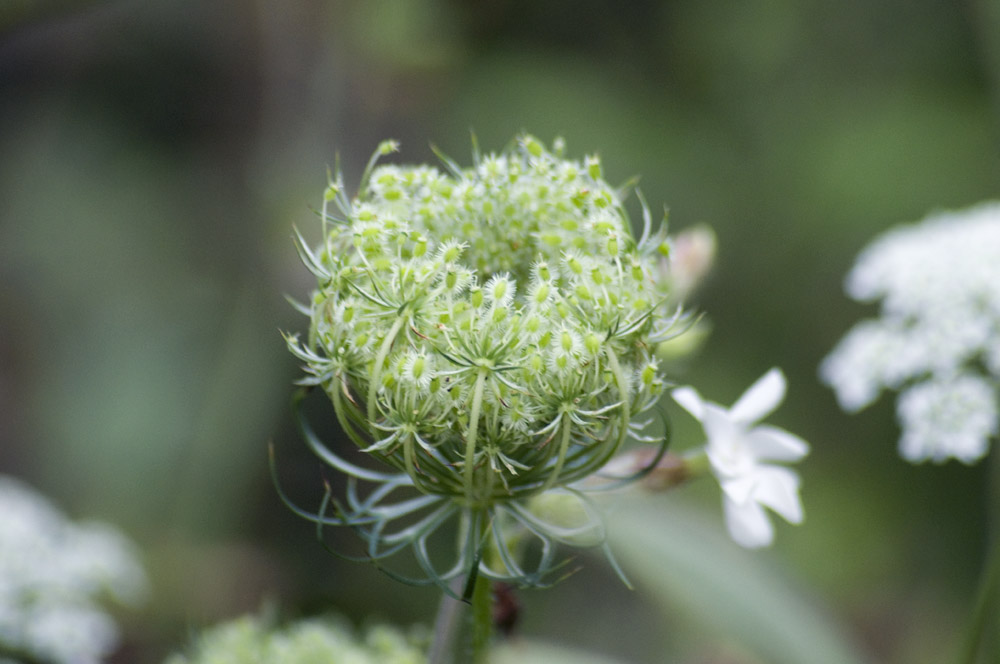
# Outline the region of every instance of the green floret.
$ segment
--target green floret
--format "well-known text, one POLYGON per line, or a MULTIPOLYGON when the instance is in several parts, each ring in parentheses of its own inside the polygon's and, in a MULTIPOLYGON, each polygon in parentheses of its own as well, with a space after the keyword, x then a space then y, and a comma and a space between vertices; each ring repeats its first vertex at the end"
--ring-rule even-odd
POLYGON ((422 664, 427 661, 420 640, 391 627, 383 626, 370 627, 361 637, 344 621, 336 618, 319 618, 300 621, 279 629, 274 628, 258 617, 246 616, 207 630, 200 635, 186 654, 175 654, 167 658, 164 664, 422 664))

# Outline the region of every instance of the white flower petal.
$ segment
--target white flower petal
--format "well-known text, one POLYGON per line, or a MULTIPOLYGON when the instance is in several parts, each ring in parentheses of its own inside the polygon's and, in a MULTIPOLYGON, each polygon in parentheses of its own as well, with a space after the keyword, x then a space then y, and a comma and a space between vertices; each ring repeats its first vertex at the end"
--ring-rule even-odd
POLYGON ((703 409, 701 421, 708 438, 708 447, 715 450, 725 456, 730 457, 736 454, 745 455, 734 449, 738 441, 743 437, 744 433, 738 423, 734 422, 727 411, 711 403, 705 403, 703 409))
POLYGON ((700 422, 703 421, 705 407, 705 403, 697 391, 693 388, 688 386, 684 386, 671 391, 672 398, 700 422))
POLYGON ((736 543, 746 548, 758 548, 770 545, 773 540, 774 530, 764 510, 758 503, 751 501, 741 504, 729 499, 724 499, 723 504, 727 527, 731 537, 736 543))
POLYGON ((764 466, 758 469, 758 481, 753 497, 759 504, 769 507, 790 523, 796 524, 801 523, 804 517, 802 506, 798 493, 800 481, 798 476, 795 472, 783 467, 775 466, 764 466))
POLYGON ((757 481, 755 477, 751 475, 746 474, 738 477, 730 478, 720 478, 720 485, 725 495, 736 503, 742 504, 754 501, 754 496, 757 491, 757 481))
POLYGON ((747 443, 755 457, 761 460, 798 461, 809 453, 809 444, 797 436, 779 428, 766 425, 761 425, 750 431, 746 437, 747 443))
POLYGON ((756 381, 738 400, 729 411, 732 418, 735 422, 749 423, 756 422, 772 412, 780 403, 784 397, 786 389, 786 381, 780 369, 774 367, 756 381))

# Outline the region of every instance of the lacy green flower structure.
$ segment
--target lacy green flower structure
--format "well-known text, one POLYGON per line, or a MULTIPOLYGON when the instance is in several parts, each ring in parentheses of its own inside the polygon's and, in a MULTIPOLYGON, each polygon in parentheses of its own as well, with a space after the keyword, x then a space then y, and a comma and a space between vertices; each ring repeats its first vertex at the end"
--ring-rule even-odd
POLYGON ((444 167, 376 165, 379 157, 397 150, 394 142, 383 143, 368 164, 357 198, 347 198, 339 175, 329 185, 321 213, 324 240, 314 249, 298 236, 300 256, 319 282, 310 302, 300 308, 311 320, 307 340, 287 336, 288 347, 305 365, 304 385, 321 387, 332 401, 341 427, 357 446, 389 467, 387 473, 352 464, 323 445, 303 421, 303 434, 320 458, 349 476, 345 501, 328 496, 317 514, 298 510, 319 525, 350 525, 366 540, 367 558, 377 562, 410 547, 430 582, 442 583, 465 575, 537 586, 557 567, 556 544, 604 546, 603 523, 580 482, 598 472, 629 438, 652 443, 638 417, 653 408, 664 388, 654 353, 656 345, 683 330, 681 310, 668 310, 669 286, 661 261, 670 251, 665 226, 654 233, 649 212, 643 203, 643 233, 636 241, 622 200, 625 193, 605 183, 598 158, 564 160, 560 141, 551 152, 527 135, 500 154, 475 155, 472 168, 462 168, 443 156, 444 167), (437 568, 428 552, 427 539, 446 522, 458 523, 458 553, 445 570, 437 568), (575 504, 564 520, 544 518, 555 494, 575 504), (358 481, 371 484, 368 492, 359 491, 358 481), (534 558, 524 553, 536 541, 534 558))

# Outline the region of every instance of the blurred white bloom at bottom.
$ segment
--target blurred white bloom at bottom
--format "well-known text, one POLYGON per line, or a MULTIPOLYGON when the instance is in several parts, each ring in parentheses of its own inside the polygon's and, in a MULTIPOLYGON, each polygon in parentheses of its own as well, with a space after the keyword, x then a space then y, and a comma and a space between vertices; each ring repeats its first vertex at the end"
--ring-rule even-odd
POLYGON ((99 601, 106 597, 125 603, 136 603, 147 593, 147 579, 130 542, 116 530, 104 524, 79 524, 68 521, 48 500, 14 478, 0 476, 0 654, 6 649, 56 664, 96 664, 114 649, 118 640, 118 631, 114 621, 100 606, 99 601))
POLYGON ((344 620, 334 616, 306 619, 281 627, 275 627, 265 619, 253 616, 244 617, 207 629, 201 633, 187 654, 176 653, 167 658, 165 664, 322 664, 423 664, 427 661, 423 636, 414 632, 405 632, 389 625, 373 625, 360 634, 344 620))
POLYGON ((796 462, 808 453, 808 443, 788 432, 768 425, 752 426, 756 422, 772 412, 784 398, 786 383, 780 370, 772 369, 750 387, 730 409, 705 401, 691 386, 672 390, 672 397, 702 424, 707 436, 706 455, 723 491, 724 510, 729 534, 738 544, 750 548, 766 546, 772 542, 774 531, 764 508, 769 508, 791 523, 800 523, 803 519, 803 509, 798 495, 800 482, 797 473, 787 467, 765 463, 769 461, 796 462))

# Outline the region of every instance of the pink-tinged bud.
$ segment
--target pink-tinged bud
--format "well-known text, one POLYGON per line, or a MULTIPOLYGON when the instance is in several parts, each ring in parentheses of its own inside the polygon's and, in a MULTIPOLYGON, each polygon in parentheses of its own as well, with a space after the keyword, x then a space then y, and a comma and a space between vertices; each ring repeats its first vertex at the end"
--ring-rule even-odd
POLYGON ((682 300, 697 288, 713 266, 716 250, 716 235, 708 225, 700 225, 684 230, 673 238, 671 254, 661 264, 661 268, 665 268, 671 281, 673 299, 682 300))

